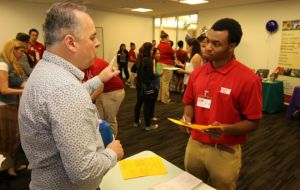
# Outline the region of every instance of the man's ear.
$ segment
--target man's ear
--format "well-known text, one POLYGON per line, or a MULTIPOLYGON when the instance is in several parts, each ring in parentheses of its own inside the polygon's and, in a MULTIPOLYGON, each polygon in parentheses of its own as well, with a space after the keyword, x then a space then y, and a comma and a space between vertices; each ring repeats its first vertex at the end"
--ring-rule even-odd
POLYGON ((235 47, 236 47, 236 43, 230 43, 229 46, 230 50, 233 51, 234 51, 235 47))
POLYGON ((78 49, 77 48, 74 36, 70 35, 72 34, 67 34, 64 38, 64 43, 68 50, 74 52, 78 49))

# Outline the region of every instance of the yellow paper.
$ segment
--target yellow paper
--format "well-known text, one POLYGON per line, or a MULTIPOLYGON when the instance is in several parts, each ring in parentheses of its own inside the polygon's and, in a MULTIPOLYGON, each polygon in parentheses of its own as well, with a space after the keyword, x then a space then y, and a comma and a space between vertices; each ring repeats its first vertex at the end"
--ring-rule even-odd
POLYGON ((217 128, 221 128, 225 126, 220 125, 216 126, 208 125, 190 124, 186 123, 182 121, 169 118, 168 118, 170 121, 176 124, 184 126, 190 128, 200 130, 210 129, 217 128))
POLYGON ((128 179, 146 176, 150 176, 157 175, 167 174, 167 170, 163 164, 162 159, 156 156, 154 157, 150 157, 134 159, 128 159, 120 161, 119 162, 119 166, 121 170, 122 175, 124 179, 128 179))

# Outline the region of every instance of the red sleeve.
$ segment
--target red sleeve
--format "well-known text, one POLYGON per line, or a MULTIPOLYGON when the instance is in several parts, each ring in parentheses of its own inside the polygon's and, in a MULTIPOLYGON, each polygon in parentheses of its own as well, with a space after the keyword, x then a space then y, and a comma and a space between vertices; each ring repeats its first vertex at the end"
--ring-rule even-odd
POLYGON ((244 85, 244 88, 242 92, 239 97, 239 99, 241 107, 241 112, 245 119, 255 120, 256 119, 261 119, 262 117, 262 83, 258 77, 256 77, 255 80, 253 80, 246 85, 244 85))
POLYGON ((97 75, 109 65, 109 63, 104 60, 100 59, 101 58, 96 58, 93 65, 90 68, 92 75, 95 76, 97 75))

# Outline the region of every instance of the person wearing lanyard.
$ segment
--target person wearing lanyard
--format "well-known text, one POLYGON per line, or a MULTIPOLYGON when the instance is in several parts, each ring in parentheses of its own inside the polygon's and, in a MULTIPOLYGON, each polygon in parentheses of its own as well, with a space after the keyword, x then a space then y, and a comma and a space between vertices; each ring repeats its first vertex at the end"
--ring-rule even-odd
MULTIPOLYGON (((234 54, 234 50, 239 43, 242 36, 242 30, 240 24, 234 20, 227 17, 216 22, 208 32, 207 40, 207 44, 205 48, 205 53, 208 63, 197 69, 191 74, 183 99, 185 106, 184 112, 182 120, 186 122, 204 125, 221 125, 220 129, 210 129, 205 131, 195 130, 189 131, 190 135, 185 154, 185 169, 190 173, 194 175, 218 190, 236 189, 236 186, 241 166, 241 149, 240 144, 247 141, 247 133, 255 130, 259 126, 259 121, 262 117, 262 85, 260 80, 252 71, 235 59, 234 54)), ((185 127, 180 127, 185 131, 185 127)))
POLYGON ((36 61, 36 63, 41 59, 42 59, 43 54, 45 50, 45 46, 37 41, 39 33, 36 29, 33 28, 29 30, 30 39, 29 42, 29 47, 28 52, 32 59, 36 61))

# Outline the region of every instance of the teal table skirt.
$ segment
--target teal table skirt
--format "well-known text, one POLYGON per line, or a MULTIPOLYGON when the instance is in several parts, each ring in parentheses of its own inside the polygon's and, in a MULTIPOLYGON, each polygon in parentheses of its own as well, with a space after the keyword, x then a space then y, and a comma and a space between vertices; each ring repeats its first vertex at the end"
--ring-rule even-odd
POLYGON ((262 82, 263 90, 263 112, 266 113, 275 113, 281 111, 283 107, 284 103, 284 96, 283 85, 283 81, 279 81, 278 80, 274 81, 264 81, 262 82))

